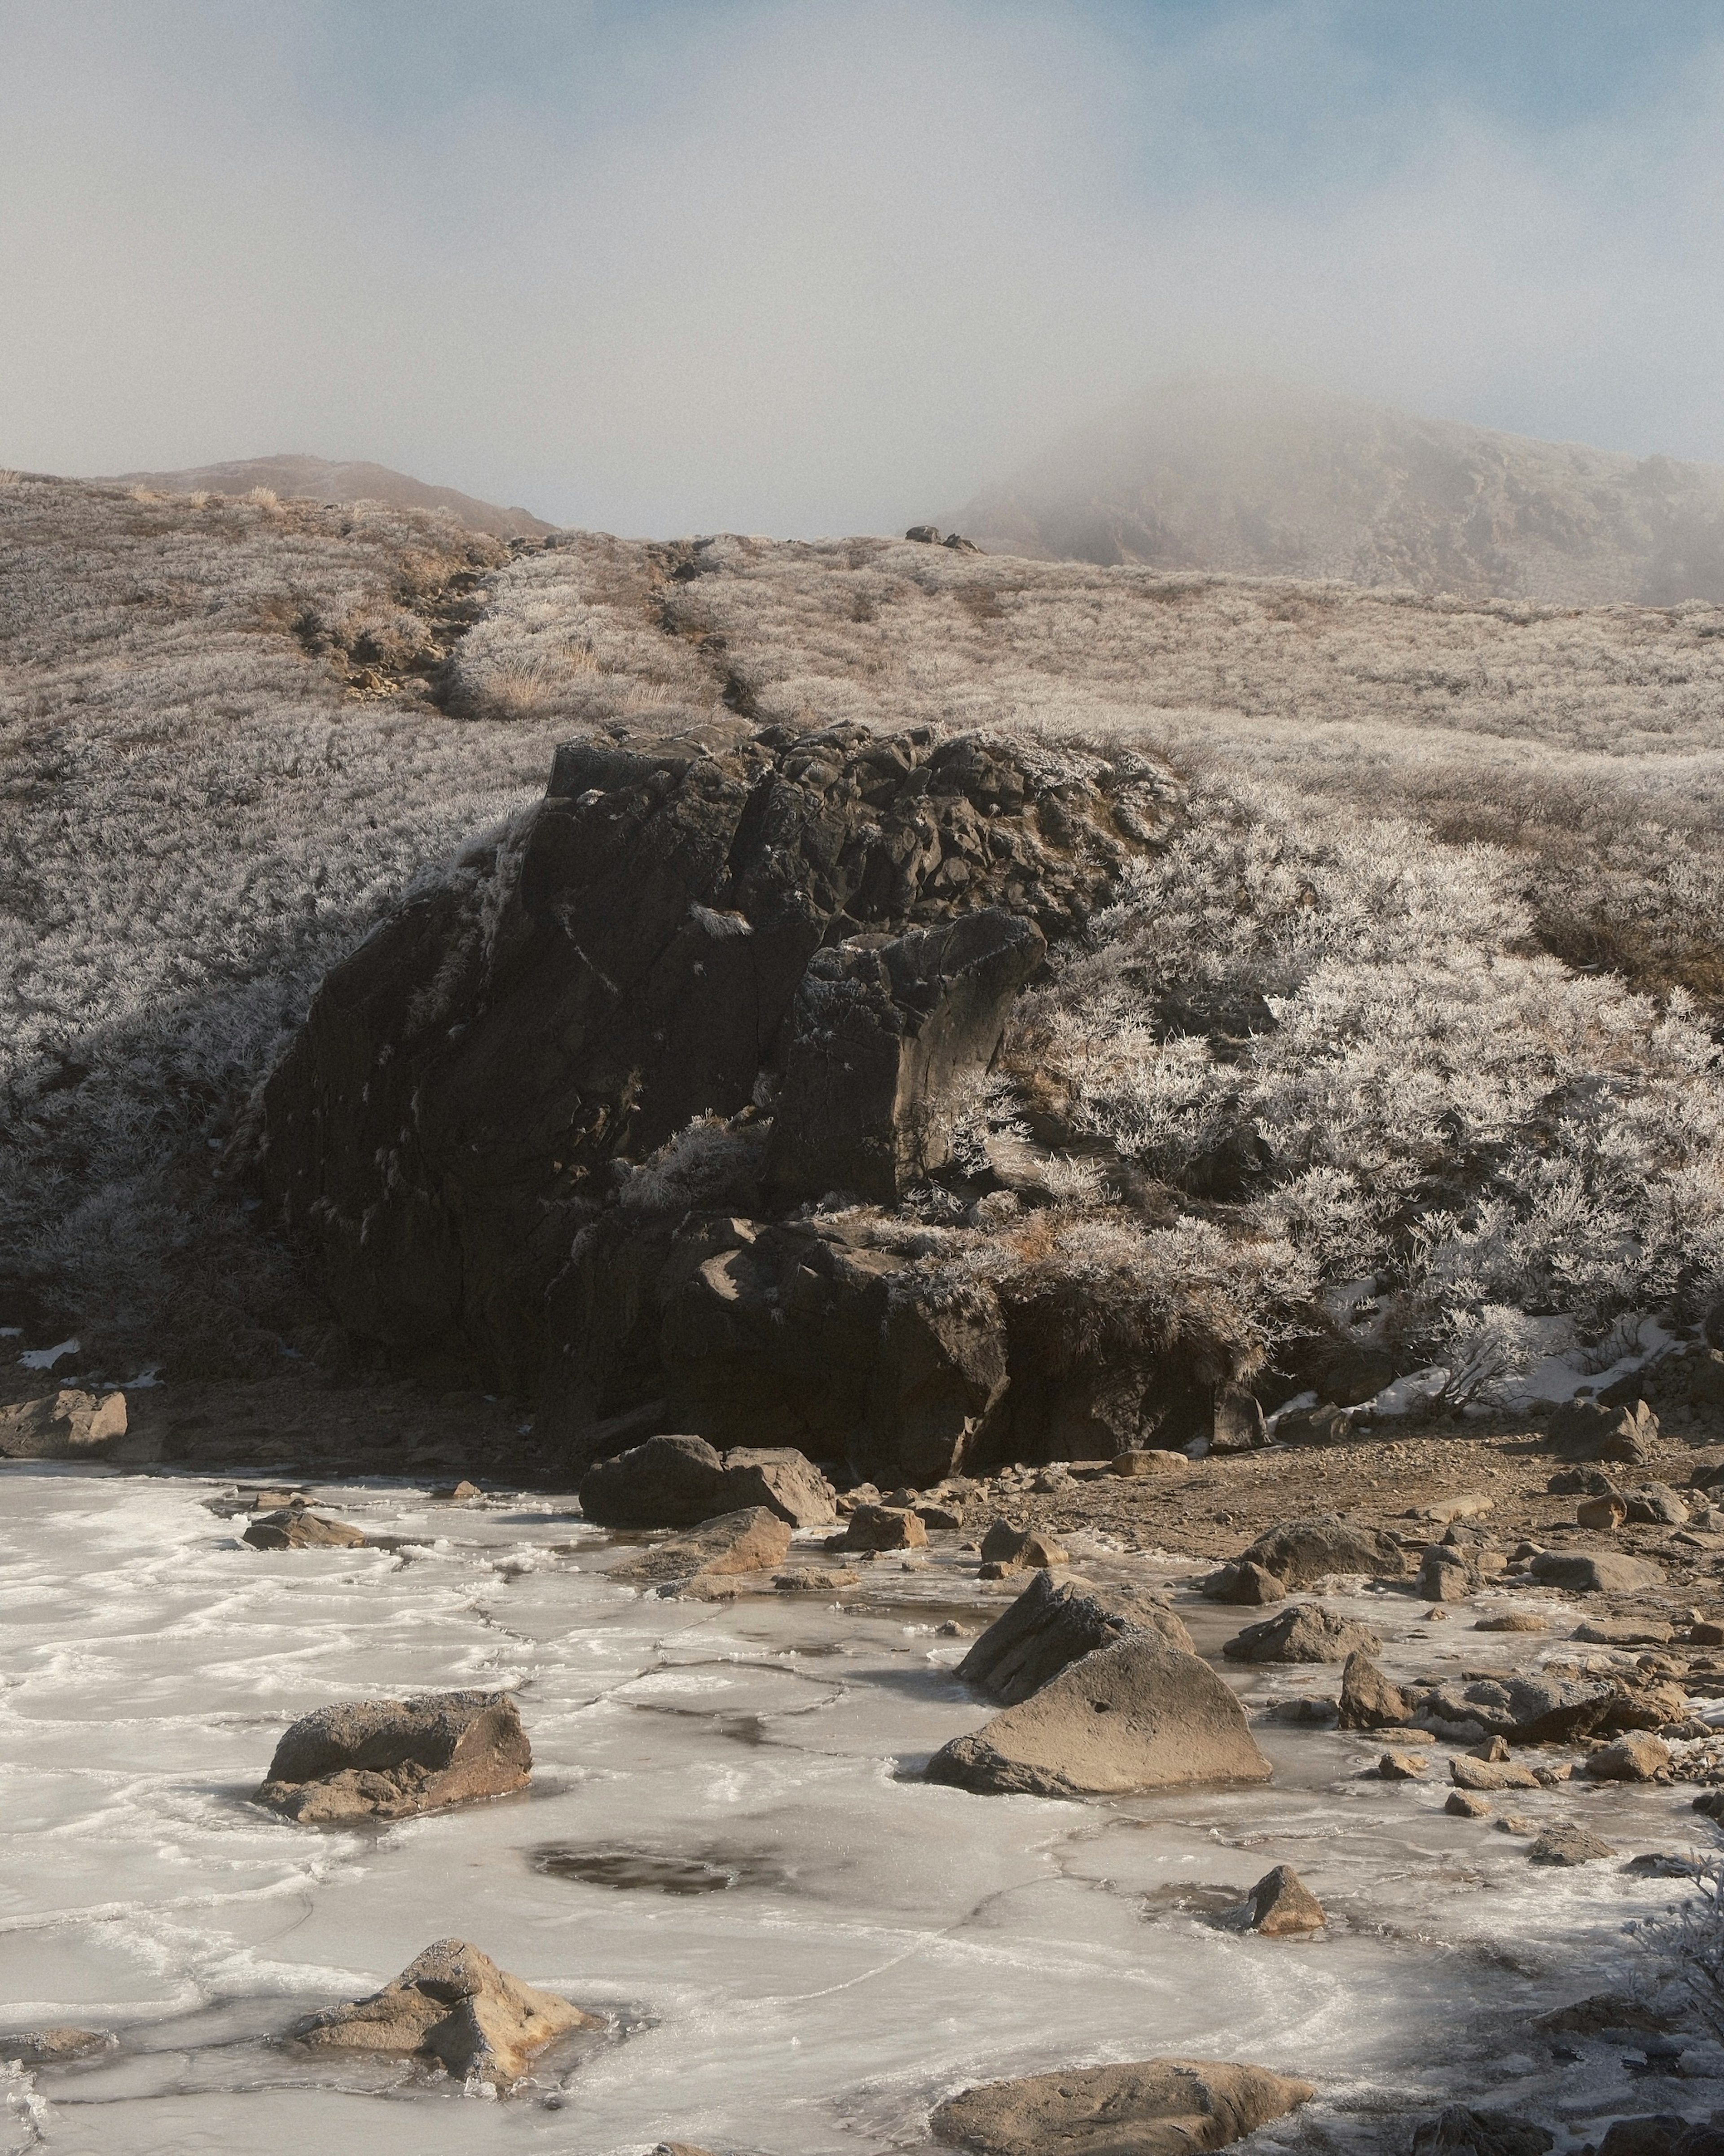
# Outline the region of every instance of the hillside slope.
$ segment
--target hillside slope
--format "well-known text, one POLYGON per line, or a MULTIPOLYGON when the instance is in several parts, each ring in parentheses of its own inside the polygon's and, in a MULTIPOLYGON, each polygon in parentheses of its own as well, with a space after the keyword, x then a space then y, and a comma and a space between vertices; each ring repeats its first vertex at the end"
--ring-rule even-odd
POLYGON ((284 454, 169 471, 127 473, 90 484, 122 485, 168 495, 208 493, 239 497, 264 487, 282 500, 308 501, 330 506, 370 501, 391 507, 450 514, 469 529, 500 538, 545 536, 557 528, 520 507, 502 508, 449 488, 434 486, 372 462, 335 462, 308 455, 284 454))
POLYGON ((1267 382, 1186 378, 1169 382, 1056 444, 1005 481, 982 491, 950 521, 992 552, 1243 574, 1316 578, 1475 597, 1498 596, 1572 604, 1724 600, 1724 469, 1538 441, 1267 382))

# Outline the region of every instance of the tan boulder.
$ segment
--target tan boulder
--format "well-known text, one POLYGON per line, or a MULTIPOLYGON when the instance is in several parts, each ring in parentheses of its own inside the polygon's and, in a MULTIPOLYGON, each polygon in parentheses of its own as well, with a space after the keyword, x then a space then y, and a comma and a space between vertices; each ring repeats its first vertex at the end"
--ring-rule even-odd
POLYGON ((1018 1528, 1006 1520, 996 1520, 987 1530, 980 1547, 983 1576, 1003 1577, 1017 1572, 1064 1567, 1070 1563, 1068 1550, 1049 1534, 1038 1531, 1018 1528))
POLYGON ((125 1393, 116 1390, 100 1396, 69 1388, 49 1395, 0 1408, 0 1458, 64 1460, 99 1456, 127 1432, 127 1413, 125 1393))
POLYGON ((1533 1770, 1511 1763, 1493 1763, 1465 1756, 1455 1756, 1450 1760, 1450 1778, 1456 1788, 1475 1792, 1500 1792, 1513 1789, 1531 1789, 1542 1786, 1533 1770))
POLYGON ((28 2067, 88 2058, 117 2047, 118 2039, 110 2032, 73 2025, 62 2025, 0 2035, 0 2061, 17 2061, 28 2067))
POLYGON ((1403 1693, 1388 1679, 1365 1651, 1356 1650, 1348 1655, 1343 1667, 1337 1727, 1348 1730, 1367 1730, 1403 1727, 1411 1720, 1410 1707, 1403 1693))
POLYGON ((1108 1466, 1114 1476, 1126 1479, 1163 1479, 1191 1468, 1192 1463, 1183 1453, 1167 1450, 1131 1448, 1113 1455, 1108 1466))
POLYGON ((1198 1656, 1179 1650, 1157 1636, 1139 1633, 1087 1656, 972 1734, 950 1741, 928 1764, 928 1779, 982 1793, 1065 1795, 1126 1793, 1203 1784, 1266 1782, 1273 1771, 1249 1732, 1243 1709, 1230 1687, 1198 1656))
POLYGON ((1326 1928, 1326 1917, 1319 1901, 1305 1886, 1292 1866, 1277 1866, 1253 1887, 1249 1928, 1269 1937, 1307 1934, 1326 1928))
POLYGON ((1188 1654, 1195 1651, 1190 1635, 1177 1613, 1144 1589, 1100 1585, 1075 1578, 1056 1583, 1047 1569, 1038 1569, 1022 1594, 979 1637, 957 1669, 959 1678, 995 1702, 1008 1707, 1026 1699, 1070 1665, 1132 1634, 1152 1634, 1188 1654))
POLYGON ((363 1547, 367 1540, 363 1532, 350 1524, 308 1511, 302 1500, 296 1497, 281 1509, 254 1518, 244 1529, 242 1539, 249 1545, 264 1550, 285 1550, 317 1548, 363 1547))
POLYGON ((1634 1781, 1651 1780, 1671 1766, 1673 1756, 1668 1746, 1658 1737, 1647 1731, 1631 1730, 1612 1743, 1589 1755, 1583 1770, 1593 1779, 1634 1781))
POLYGON ((1220 2150, 1310 2101, 1316 2092, 1312 2085, 1249 2066, 1185 2058, 1165 2058, 1144 2062, 1073 2069, 978 2086, 949 2098, 934 2109, 930 2123, 936 2140, 985 2156, 1193 2156, 1193 2152, 1220 2150))
POLYGON ((603 2025, 602 2020, 557 1995, 526 1985, 464 1940, 448 1938, 436 1942, 414 1959, 393 1982, 372 1995, 310 2017, 290 2032, 300 2043, 314 2049, 399 2053, 436 2059, 457 2079, 503 2082, 518 2079, 536 2054, 560 2035, 603 2025))
POLYGON ((847 1549, 882 1551, 926 1547, 927 1527, 912 1507, 869 1503, 856 1507, 849 1516, 844 1535, 829 1546, 847 1549))
POLYGON ((782 1565, 793 1538, 791 1526, 767 1507, 755 1507, 717 1517, 686 1532, 673 1536, 627 1558, 611 1568, 608 1577, 617 1583, 656 1589, 660 1594, 686 1594, 699 1599, 767 1584, 762 1575, 782 1565))
POLYGON ((403 1700, 346 1702, 319 1708, 293 1723, 281 1738, 255 1800, 305 1825, 407 1816, 521 1789, 529 1782, 532 1751, 512 1697, 475 1691, 420 1696, 403 1700))

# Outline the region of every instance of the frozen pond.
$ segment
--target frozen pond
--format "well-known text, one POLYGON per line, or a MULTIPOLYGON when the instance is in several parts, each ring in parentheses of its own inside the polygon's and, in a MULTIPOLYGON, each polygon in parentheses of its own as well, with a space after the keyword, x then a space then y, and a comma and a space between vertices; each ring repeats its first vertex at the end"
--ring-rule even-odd
MULTIPOLYGON (((1526 2043, 1525 2019, 1621 1976, 1625 1921, 1668 1905, 1673 1889, 1605 1864, 1562 1872, 1528 1866, 1525 1841, 1444 1815, 1441 1748, 1426 1784, 1360 1779, 1380 1744, 1263 1718, 1253 1723, 1277 1771, 1268 1789, 1083 1804, 977 1797, 913 1778, 931 1749, 986 1717, 949 1674, 966 1645, 936 1629, 954 1616, 972 1630, 1003 1604, 955 1558, 875 1563, 844 1602, 778 1596, 716 1605, 640 1597, 604 1579, 616 1543, 540 1496, 457 1508, 393 1483, 318 1491, 320 1502, 401 1548, 264 1554, 205 1502, 232 1485, 167 1476, 14 1466, 0 1472, 0 2029, 69 2022, 115 2030, 121 2046, 92 2063, 9 2076, 0 2147, 94 2155, 643 2150, 665 2138, 793 2156, 915 2144, 931 2102, 964 2082, 1074 2062, 1178 2053, 1249 2061, 1316 2081, 1321 2103, 1263 2139, 1347 2141, 1376 2111, 1463 2092, 1578 2120, 1599 2101, 1589 2065, 1553 2081, 1548 2048, 1526 2043), (472 1686, 515 1691, 536 1754, 531 1794, 374 1831, 304 1830, 248 1803, 287 1721, 328 1699, 472 1686), (270 2041, 299 2013, 376 1988, 437 1937, 466 1937, 511 1970, 613 2018, 613 2031, 501 2101, 479 2101, 400 2066, 303 2061, 270 2041), (1213 1919, 1275 1862, 1293 1862, 1331 1912, 1329 1936, 1308 1944, 1241 1936, 1213 1919)), ((1628 1855, 1706 1839, 1679 1789, 1516 1794, 1514 1810, 1587 1820, 1628 1855)), ((1389 1669, 1485 1667, 1529 1654, 1527 1640, 1425 1625, 1411 1599, 1378 1593, 1342 1604, 1383 1633, 1389 1669)), ((1336 1686, 1336 1671, 1229 1671, 1250 1702, 1336 1686)), ((1181 1602, 1206 1653, 1254 1614, 1181 1602)))

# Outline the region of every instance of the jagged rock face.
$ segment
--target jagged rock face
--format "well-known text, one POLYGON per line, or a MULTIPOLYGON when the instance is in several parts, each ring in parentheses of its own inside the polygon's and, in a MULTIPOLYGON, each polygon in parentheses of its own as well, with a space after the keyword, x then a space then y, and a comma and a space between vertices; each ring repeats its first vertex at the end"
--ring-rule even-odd
MULTIPOLYGON (((1078 929, 1163 819, 1164 781, 1130 758, 1039 772, 1018 746, 843 726, 799 737, 777 729, 693 742, 568 744, 519 848, 473 886, 440 889, 407 905, 330 977, 264 1096, 261 1171, 267 1198, 349 1331, 409 1354, 464 1344, 497 1382, 523 1390, 582 1332, 582 1280, 565 1281, 547 1322, 546 1291, 613 1194, 616 1161, 640 1162, 700 1114, 735 1117, 780 1077, 793 1114, 772 1137, 764 1172, 785 1203, 846 1184, 891 1197, 941 1154, 941 1096, 956 1074, 992 1055, 1010 998, 1040 960, 1042 942, 1078 929), (859 1042, 871 1050, 868 1070, 844 1069, 859 1042), (835 996, 846 1014, 836 1032, 823 1023, 835 996)), ((662 1252, 616 1246, 623 1280, 603 1283, 608 1320, 625 1322, 605 1353, 646 1358, 613 1388, 630 1407, 653 1392, 662 1252)), ((747 1282, 713 1290, 726 1323, 747 1323, 747 1282)), ((771 1441, 757 1424, 736 1436, 771 1441)))

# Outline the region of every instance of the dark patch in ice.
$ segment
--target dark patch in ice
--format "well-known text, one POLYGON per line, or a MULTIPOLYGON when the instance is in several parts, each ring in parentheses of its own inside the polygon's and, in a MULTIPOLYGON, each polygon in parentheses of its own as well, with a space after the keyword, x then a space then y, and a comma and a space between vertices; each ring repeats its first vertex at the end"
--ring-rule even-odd
POLYGON ((728 1891, 737 1887, 783 1885, 789 1876, 780 1864, 756 1852, 708 1847, 691 1855, 612 1845, 583 1848, 548 1844, 531 1853, 534 1869, 543 1874, 613 1890, 647 1891, 681 1897, 728 1891))

